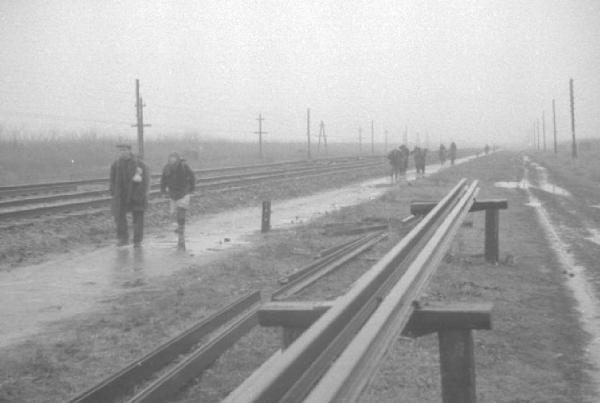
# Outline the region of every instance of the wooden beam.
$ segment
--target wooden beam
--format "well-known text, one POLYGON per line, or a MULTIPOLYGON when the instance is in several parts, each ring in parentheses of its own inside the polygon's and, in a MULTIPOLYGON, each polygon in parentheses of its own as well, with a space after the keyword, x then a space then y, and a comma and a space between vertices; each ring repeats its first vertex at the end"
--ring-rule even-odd
POLYGON ((268 302, 263 304, 258 312, 258 321, 261 326, 272 327, 277 326, 293 328, 307 328, 313 323, 325 312, 333 305, 334 301, 288 301, 283 302, 268 302))
POLYGON ((493 307, 492 303, 439 302, 438 302, 433 302, 423 306, 417 305, 402 335, 413 337, 417 337, 435 332, 461 330, 490 330, 492 326, 491 323, 491 311, 493 307))
POLYGON ((471 330, 446 330, 438 332, 438 336, 440 359, 440 367, 442 390, 442 403, 476 403, 476 382, 473 335, 471 330))
MULTIPOLYGON (((441 331, 464 330, 491 330, 491 319, 492 303, 441 302, 431 302, 422 307, 416 302, 416 307, 403 333, 404 336, 416 337, 441 331)), ((263 326, 296 329, 308 328, 313 323, 335 303, 332 301, 292 301, 288 302, 269 302, 262 305, 258 312, 258 323, 263 326)))
POLYGON ((485 211, 485 227, 484 250, 484 255, 487 262, 493 263, 497 263, 499 259, 499 210, 495 209, 490 209, 485 211))
MULTIPOLYGON (((506 199, 482 199, 480 200, 475 200, 469 212, 474 212, 493 209, 497 210, 502 209, 508 209, 508 203, 506 199)), ((417 201, 411 203, 410 208, 411 214, 419 216, 428 214, 431 209, 438 203, 434 201, 417 201)))

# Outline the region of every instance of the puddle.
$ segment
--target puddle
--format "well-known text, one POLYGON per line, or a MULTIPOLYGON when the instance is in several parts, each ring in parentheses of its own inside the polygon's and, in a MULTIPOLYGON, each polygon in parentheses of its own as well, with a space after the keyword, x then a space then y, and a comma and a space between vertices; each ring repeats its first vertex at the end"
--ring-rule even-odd
POLYGON ((591 235, 584 238, 587 239, 587 240, 598 245, 600 245, 600 231, 597 230, 592 228, 587 228, 587 230, 590 234, 591 235))
MULTIPOLYGON (((587 268, 577 263, 573 254, 569 252, 569 247, 561 238, 547 211, 533 194, 527 188, 530 204, 536 207, 540 223, 562 267, 567 274, 566 284, 572 292, 577 302, 576 306, 581 315, 580 319, 583 328, 592 338, 587 347, 587 353, 596 370, 591 376, 594 381, 597 390, 600 394, 600 302, 592 285, 587 278, 587 268)), ((587 229, 594 238, 600 239, 600 232, 592 229, 587 229)), ((527 167, 524 174, 528 175, 527 167)))
MULTIPOLYGON (((247 237, 261 229, 261 210, 258 206, 254 208, 243 208, 196 218, 186 226, 186 253, 175 251, 176 236, 170 229, 156 234, 148 233, 141 248, 107 246, 91 252, 64 255, 47 262, 0 273, 0 347, 19 341, 30 335, 41 331, 44 324, 91 311, 102 303, 116 299, 119 294, 147 286, 149 277, 167 275, 195 264, 200 264, 219 257, 222 251, 233 248, 243 248, 249 245, 247 237)), ((334 189, 299 198, 273 202, 271 222, 273 229, 285 228, 309 221, 326 213, 377 198, 389 190, 389 178, 380 178, 334 189)), ((440 171, 440 165, 428 165, 427 175, 440 171)), ((471 160, 476 156, 471 156, 455 161, 459 164, 471 160)), ((415 174, 413 170, 407 175, 407 180, 414 180, 415 174)))
POLYGON ((549 181, 548 174, 546 168, 534 162, 529 163, 536 169, 538 177, 538 184, 536 187, 539 189, 549 193, 566 197, 572 197, 571 193, 565 189, 558 186, 554 184, 549 181))
POLYGON ((524 205, 531 207, 540 207, 542 206, 541 202, 537 201, 537 198, 536 201, 530 201, 524 205))
POLYGON ((498 182, 494 183, 494 186, 499 188, 514 189, 522 189, 535 188, 551 194, 567 197, 572 197, 571 193, 565 189, 554 184, 549 181, 546 168, 534 162, 529 162, 529 159, 523 159, 536 169, 537 173, 537 182, 536 186, 525 179, 519 182, 498 182))
POLYGON ((524 181, 519 181, 521 182, 496 182, 495 181, 494 186, 499 188, 514 189, 524 189, 528 188, 529 184, 528 183, 524 181))

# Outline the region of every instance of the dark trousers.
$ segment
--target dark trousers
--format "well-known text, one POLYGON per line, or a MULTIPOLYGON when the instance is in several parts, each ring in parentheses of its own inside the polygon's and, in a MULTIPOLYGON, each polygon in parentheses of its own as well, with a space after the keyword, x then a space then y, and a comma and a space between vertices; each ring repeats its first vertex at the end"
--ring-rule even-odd
MULTIPOLYGON (((117 236, 120 242, 125 243, 129 241, 128 225, 127 218, 127 213, 123 211, 119 214, 115 216, 116 228, 117 232, 117 236)), ((143 238, 143 233, 144 211, 133 211, 132 213, 133 233, 134 231, 133 240, 134 243, 138 243, 142 242, 143 238)))

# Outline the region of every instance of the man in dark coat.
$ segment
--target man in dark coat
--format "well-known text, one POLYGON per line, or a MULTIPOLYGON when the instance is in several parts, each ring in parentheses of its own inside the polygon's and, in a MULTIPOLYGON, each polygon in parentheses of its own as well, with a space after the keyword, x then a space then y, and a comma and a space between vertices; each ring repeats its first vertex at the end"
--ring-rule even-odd
POLYGON ((445 144, 440 144, 439 152, 438 152, 440 163, 442 166, 444 165, 447 158, 447 151, 444 145, 445 144))
POLYGON ((127 213, 132 212, 133 230, 134 234, 133 238, 134 246, 139 247, 143 239, 143 230, 144 212, 148 205, 147 200, 150 178, 149 172, 147 166, 138 158, 131 153, 131 146, 127 144, 119 144, 119 157, 112 165, 110 171, 110 192, 112 196, 112 211, 115 219, 118 242, 119 246, 127 245, 129 241, 127 218, 127 213))
POLYGON ((428 149, 425 149, 427 148, 422 149, 419 147, 415 146, 414 150, 412 151, 416 170, 416 177, 423 176, 425 173, 426 160, 426 156, 428 149))
POLYGON ((451 165, 454 165, 456 157, 457 151, 457 147, 455 142, 452 142, 449 149, 449 158, 451 161, 451 165))
POLYGON ((388 153, 387 158, 389 161, 391 168, 391 180, 392 184, 398 181, 400 175, 401 165, 404 163, 401 161, 402 157, 402 152, 398 149, 394 149, 388 153))
POLYGON ((184 233, 186 212, 189 207, 190 199, 190 195, 195 189, 195 185, 196 181, 194 173, 184 160, 178 153, 170 153, 168 162, 164 168, 161 179, 161 192, 165 193, 168 188, 171 214, 175 216, 177 224, 177 229, 176 231, 179 235, 178 248, 185 249, 184 233))
POLYGON ((403 144, 399 148, 403 157, 402 159, 403 165, 401 168, 401 174, 405 176, 407 169, 408 171, 408 165, 409 161, 410 151, 407 146, 403 144))

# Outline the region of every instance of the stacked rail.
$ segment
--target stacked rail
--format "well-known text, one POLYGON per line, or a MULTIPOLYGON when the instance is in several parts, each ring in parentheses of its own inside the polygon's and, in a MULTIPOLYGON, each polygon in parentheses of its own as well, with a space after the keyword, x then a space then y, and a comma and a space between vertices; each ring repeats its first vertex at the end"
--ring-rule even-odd
MULTIPOLYGON (((356 402, 391 345, 404 331, 413 330, 420 334, 438 331, 441 339, 445 329, 435 329, 436 323, 450 323, 449 327, 489 328, 489 306, 475 312, 449 311, 454 320, 438 320, 445 312, 418 309, 418 299, 427 286, 466 216, 472 208, 478 191, 477 182, 469 184, 463 179, 396 245, 368 271, 358 279, 347 293, 334 301, 316 301, 269 306, 259 311, 259 320, 272 326, 280 323, 282 327, 301 328, 294 340, 284 340, 284 349, 278 351, 225 399, 225 403, 314 402, 356 402), (471 316, 477 314, 484 319, 474 325, 471 316), (427 318, 438 315, 433 322, 427 318)), ((464 371, 456 371, 463 377, 444 388, 444 402, 474 402, 474 371, 467 356, 464 371)), ((450 371, 456 370, 454 361, 450 361, 450 371)), ((467 337, 465 352, 473 351, 469 349, 467 337)), ((461 337, 453 341, 465 342, 461 337)))
MULTIPOLYGON (((475 388, 472 329, 491 329, 491 304, 451 304, 420 306, 419 297, 428 285, 466 216, 471 211, 496 210, 506 208, 506 201, 475 201, 478 191, 477 182, 469 183, 463 179, 439 202, 414 203, 413 213, 427 215, 415 224, 414 215, 402 221, 415 225, 407 234, 353 284, 348 292, 332 301, 290 301, 290 297, 336 270, 386 237, 384 232, 376 232, 346 241, 323 251, 316 260, 279 280, 281 286, 271 293, 269 300, 262 302, 258 292, 243 297, 75 398, 71 402, 100 402, 121 401, 135 390, 135 395, 126 401, 130 403, 166 402, 188 382, 197 377, 228 348, 257 325, 282 327, 282 348, 266 361, 225 399, 224 403, 277 402, 356 402, 366 388, 389 349, 401 334, 415 336, 437 332, 439 336, 443 403, 475 403, 475 388), (187 354, 169 370, 148 384, 148 379, 182 354, 187 354)), ((486 246, 488 236, 497 241, 497 234, 486 230, 486 246)))

